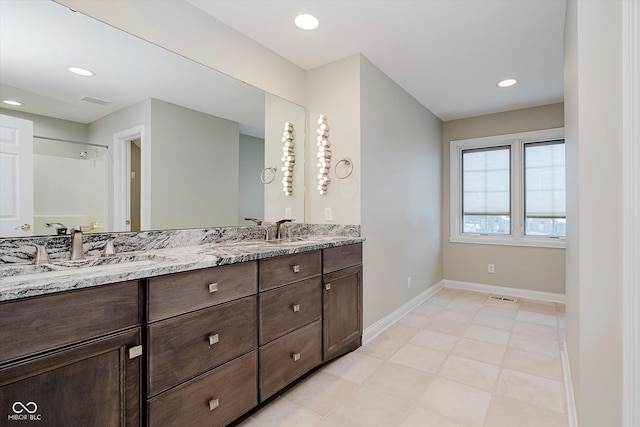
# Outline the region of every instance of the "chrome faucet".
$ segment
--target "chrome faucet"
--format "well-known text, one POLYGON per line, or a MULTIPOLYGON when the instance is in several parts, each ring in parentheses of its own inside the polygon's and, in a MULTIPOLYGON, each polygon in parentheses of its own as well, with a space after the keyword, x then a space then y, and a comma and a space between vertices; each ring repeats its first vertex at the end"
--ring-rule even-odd
POLYGON ((276 222, 276 232, 275 239, 282 239, 283 237, 283 229, 282 225, 287 222, 291 222, 295 220, 291 219, 283 219, 276 222))
POLYGON ((262 225, 262 221, 257 219, 258 218, 244 218, 245 221, 251 221, 255 223, 257 225, 262 225))
POLYGON ((35 247, 36 249, 34 256, 34 264, 38 265, 43 264, 47 264, 51 262, 49 257, 45 246, 29 242, 28 241, 25 245, 35 247))
POLYGON ((56 230, 56 234, 59 235, 66 235, 67 231, 67 227, 63 224, 59 223, 45 223, 46 227, 54 228, 56 230))
POLYGON ((75 228, 72 228, 70 233, 71 237, 70 252, 70 260, 76 260, 83 259, 85 258, 83 246, 83 234, 79 227, 75 228))

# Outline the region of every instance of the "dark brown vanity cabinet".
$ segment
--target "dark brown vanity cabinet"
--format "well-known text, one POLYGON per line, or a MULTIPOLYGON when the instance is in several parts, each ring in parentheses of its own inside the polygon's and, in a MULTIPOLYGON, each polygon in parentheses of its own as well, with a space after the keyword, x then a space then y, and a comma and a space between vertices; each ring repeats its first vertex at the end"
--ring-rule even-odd
POLYGON ((8 424, 13 421, 21 425, 69 426, 74 425, 109 426, 139 426, 141 422, 141 353, 139 287, 137 280, 87 289, 10 301, 0 304, 0 407, 0 417, 8 424))
POLYGON ((325 249, 323 254, 323 361, 327 361, 338 356, 354 350, 362 344, 362 243, 325 249))
POLYGON ((247 262, 150 278, 147 284, 147 404, 148 426, 224 426, 257 405, 258 350, 257 291, 257 262, 247 262))

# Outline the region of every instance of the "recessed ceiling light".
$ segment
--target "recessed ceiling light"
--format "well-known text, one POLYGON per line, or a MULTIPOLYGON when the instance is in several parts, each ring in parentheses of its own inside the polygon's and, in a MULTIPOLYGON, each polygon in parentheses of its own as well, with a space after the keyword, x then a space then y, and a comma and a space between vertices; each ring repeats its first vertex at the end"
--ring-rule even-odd
POLYGON ((514 85, 518 82, 517 81, 516 79, 507 79, 500 81, 498 84, 499 87, 509 87, 514 85))
POLYGON ((91 71, 86 69, 75 67, 70 67, 69 70, 70 71, 73 73, 83 76, 88 76, 86 77, 92 76, 95 74, 91 71))
POLYGON ((14 106, 23 106, 24 104, 18 101, 7 99, 6 99, 2 101, 3 103, 14 106))
POLYGON ((319 25, 318 19, 311 15, 307 14, 301 14, 296 17, 294 22, 298 28, 305 30, 312 30, 316 29, 319 25))

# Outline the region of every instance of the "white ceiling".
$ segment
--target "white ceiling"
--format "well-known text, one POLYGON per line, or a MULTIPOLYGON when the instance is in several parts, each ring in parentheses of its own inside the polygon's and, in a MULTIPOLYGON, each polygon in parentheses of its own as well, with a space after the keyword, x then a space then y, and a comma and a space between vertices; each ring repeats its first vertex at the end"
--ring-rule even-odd
POLYGON ((563 35, 566 0, 283 0, 186 0, 190 3, 306 70, 314 68, 357 53, 362 54, 442 120, 448 120, 563 101, 563 35), (297 29, 292 22, 298 13, 311 13, 320 20, 320 28, 310 32, 297 29), (512 76, 520 81, 516 86, 505 89, 496 87, 497 81, 512 76))

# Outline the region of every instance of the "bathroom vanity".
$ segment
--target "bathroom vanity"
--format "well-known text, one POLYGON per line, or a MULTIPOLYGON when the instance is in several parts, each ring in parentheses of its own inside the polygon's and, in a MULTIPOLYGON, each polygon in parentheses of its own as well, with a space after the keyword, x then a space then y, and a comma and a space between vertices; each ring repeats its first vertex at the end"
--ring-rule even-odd
POLYGON ((2 419, 45 422, 51 426, 86 425, 225 426, 262 404, 320 364, 360 347, 362 334, 362 238, 326 237, 288 242, 239 242, 145 252, 146 262, 123 263, 120 268, 89 267, 47 278, 47 274, 33 274, 30 282, 8 277, 0 279, 0 344, 0 408, 2 419))

